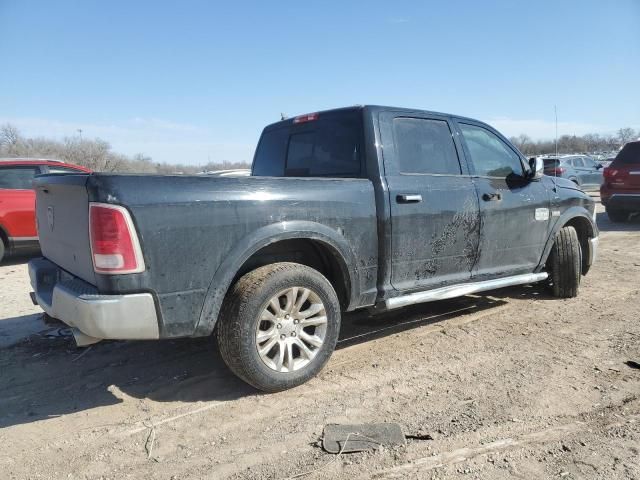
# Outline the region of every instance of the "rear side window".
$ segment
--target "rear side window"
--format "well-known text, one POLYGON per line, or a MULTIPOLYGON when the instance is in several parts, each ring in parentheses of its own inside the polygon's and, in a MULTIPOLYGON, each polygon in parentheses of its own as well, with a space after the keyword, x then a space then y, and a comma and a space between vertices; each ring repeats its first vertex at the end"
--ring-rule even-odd
POLYGON ((254 160, 252 172, 254 176, 324 177, 352 177, 357 178, 362 176, 361 159, 362 120, 360 111, 350 111, 333 113, 319 114, 318 119, 298 124, 290 122, 274 129, 265 130, 260 141, 254 160))
POLYGON ((464 139, 469 150, 476 175, 484 176, 505 178, 513 174, 523 176, 523 167, 519 156, 505 143, 501 139, 491 132, 484 128, 473 125, 460 123, 460 126, 464 139))
POLYGON ((444 174, 457 175, 461 174, 461 169, 451 132, 446 121, 415 118, 395 118, 393 124, 397 156, 400 173, 417 174, 444 174))
POLYGON ((638 142, 633 142, 627 143, 614 159, 613 163, 616 165, 640 165, 640 141, 638 142))
POLYGON ((24 167, 0 167, 0 189, 32 189, 32 182, 35 176, 39 171, 37 167, 30 167, 26 166, 24 167))

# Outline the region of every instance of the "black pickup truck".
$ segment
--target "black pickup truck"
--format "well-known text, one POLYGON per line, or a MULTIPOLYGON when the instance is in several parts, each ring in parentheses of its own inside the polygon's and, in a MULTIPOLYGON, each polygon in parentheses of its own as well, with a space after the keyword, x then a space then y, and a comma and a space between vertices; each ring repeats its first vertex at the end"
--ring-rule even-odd
POLYGON ((514 285, 545 282, 557 297, 575 297, 581 280, 595 259, 598 240, 594 202, 571 181, 544 176, 542 161, 527 161, 511 143, 489 125, 467 118, 418 110, 373 106, 360 106, 303 115, 266 126, 256 150, 250 177, 229 177, 102 174, 37 177, 36 181, 38 226, 43 258, 33 259, 29 266, 34 300, 50 315, 73 327, 79 346, 105 339, 155 339, 216 334, 223 359, 237 375, 260 390, 276 391, 299 385, 319 372, 335 348, 343 312, 366 307, 385 310, 514 285))

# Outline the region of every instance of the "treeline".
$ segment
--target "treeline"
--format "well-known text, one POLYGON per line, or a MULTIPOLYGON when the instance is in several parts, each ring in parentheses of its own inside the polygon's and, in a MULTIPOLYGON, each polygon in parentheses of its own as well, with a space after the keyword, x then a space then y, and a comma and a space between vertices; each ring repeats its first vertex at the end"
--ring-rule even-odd
MULTIPOLYGON (((615 134, 610 135, 592 134, 586 134, 581 136, 571 135, 563 135, 558 138, 558 153, 563 154, 578 153, 589 154, 606 153, 615 152, 630 141, 638 139, 640 132, 630 128, 622 128, 615 134)), ((556 150, 555 140, 541 140, 535 141, 525 134, 518 135, 520 136, 510 138, 511 142, 518 147, 523 154, 527 155, 554 154, 556 150)))
POLYGON ((191 174, 205 171, 242 168, 250 168, 249 164, 245 162, 231 162, 225 161, 220 163, 210 162, 204 165, 190 165, 161 163, 153 162, 151 157, 141 154, 129 156, 114 152, 108 142, 100 139, 83 139, 79 137, 67 137, 61 141, 42 138, 31 138, 23 136, 14 125, 7 124, 0 127, 0 157, 14 157, 47 158, 60 160, 73 164, 84 166, 94 171, 113 172, 170 174, 175 173, 191 174))
MULTIPOLYGON (((202 165, 171 164, 153 162, 152 158, 143 154, 128 156, 114 152, 108 142, 100 139, 83 139, 79 137, 67 137, 61 141, 42 138, 34 138, 24 137, 13 125, 7 124, 0 127, 0 157, 16 157, 51 158, 86 167, 94 171, 167 174, 176 173, 191 174, 206 171, 243 168, 250 168, 247 162, 233 162, 225 161, 218 163, 212 162, 202 165)), ((589 154, 615 152, 626 143, 640 137, 640 132, 630 128, 622 128, 614 135, 586 134, 581 136, 571 135, 563 135, 558 138, 558 153, 585 153, 589 154)), ((509 139, 526 155, 554 154, 556 150, 555 140, 532 140, 526 133, 509 139)))

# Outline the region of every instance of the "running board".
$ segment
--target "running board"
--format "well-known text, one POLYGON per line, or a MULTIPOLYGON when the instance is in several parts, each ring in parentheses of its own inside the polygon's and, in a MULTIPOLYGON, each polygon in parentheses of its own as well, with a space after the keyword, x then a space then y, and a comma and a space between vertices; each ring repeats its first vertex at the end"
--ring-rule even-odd
POLYGON ((527 284, 545 280, 549 275, 545 272, 539 273, 531 273, 472 283, 466 283, 439 288, 427 291, 419 292, 392 298, 385 300, 385 305, 386 309, 394 309, 416 304, 453 298, 484 291, 517 285, 527 284))

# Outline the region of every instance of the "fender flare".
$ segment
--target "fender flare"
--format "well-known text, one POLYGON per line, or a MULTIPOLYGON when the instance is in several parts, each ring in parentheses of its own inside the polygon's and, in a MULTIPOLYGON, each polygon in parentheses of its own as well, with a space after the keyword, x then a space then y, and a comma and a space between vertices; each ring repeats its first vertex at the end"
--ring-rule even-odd
POLYGON ((534 272, 540 272, 544 267, 553 246, 557 233, 570 221, 575 218, 583 218, 587 220, 589 227, 589 239, 598 236, 598 230, 596 225, 594 224, 593 219, 587 210, 582 207, 574 206, 562 213, 553 226, 546 243, 539 263, 534 272))
POLYGON ((353 305, 358 299, 359 274, 355 257, 345 238, 339 232, 324 225, 309 221, 293 221, 267 225, 249 234, 239 241, 234 248, 225 255, 225 259, 219 266, 214 274, 207 290, 202 308, 194 332, 194 336, 207 336, 213 332, 223 300, 237 273, 244 263, 254 254, 261 249, 269 245, 283 240, 300 239, 314 240, 325 244, 334 252, 347 280, 349 297, 349 305, 353 305))

